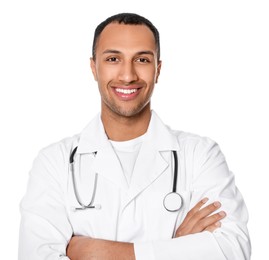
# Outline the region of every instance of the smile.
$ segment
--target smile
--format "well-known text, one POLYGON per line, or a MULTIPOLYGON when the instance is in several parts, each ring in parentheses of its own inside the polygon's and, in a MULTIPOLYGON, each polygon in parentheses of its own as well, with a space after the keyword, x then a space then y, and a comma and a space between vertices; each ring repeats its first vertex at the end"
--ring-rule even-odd
POLYGON ((119 93, 127 94, 131 94, 137 92, 137 89, 126 89, 116 88, 115 91, 119 93))

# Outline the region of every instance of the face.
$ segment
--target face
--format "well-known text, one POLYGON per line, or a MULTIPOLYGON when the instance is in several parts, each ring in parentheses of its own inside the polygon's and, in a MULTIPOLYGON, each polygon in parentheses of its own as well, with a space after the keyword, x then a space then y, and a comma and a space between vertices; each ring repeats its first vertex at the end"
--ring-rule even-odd
POLYGON ((102 105, 102 116, 106 113, 112 113, 118 116, 130 117, 135 116, 147 108, 150 112, 150 99, 153 92, 154 86, 157 81, 160 72, 161 62, 157 60, 157 54, 154 36, 150 29, 144 25, 128 25, 115 23, 111 23, 105 27, 98 39, 96 49, 96 56, 95 60, 91 59, 91 68, 95 79, 98 83, 99 90, 101 95, 102 105))

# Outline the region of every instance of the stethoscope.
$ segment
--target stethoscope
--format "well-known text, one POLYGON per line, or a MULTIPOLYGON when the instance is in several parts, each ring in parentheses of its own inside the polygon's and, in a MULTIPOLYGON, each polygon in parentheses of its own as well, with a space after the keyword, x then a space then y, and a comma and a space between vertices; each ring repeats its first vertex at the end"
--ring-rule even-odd
MULTIPOLYGON (((177 153, 176 151, 172 151, 174 159, 174 165, 173 184, 172 191, 167 194, 164 198, 163 201, 163 205, 166 210, 170 212, 175 212, 180 210, 183 204, 183 200, 181 195, 177 192, 177 188, 178 166, 178 160, 177 153)), ((75 162, 74 158, 78 147, 75 147, 71 153, 70 156, 69 160, 72 178, 74 192, 76 199, 80 206, 71 208, 75 211, 79 210, 92 209, 101 209, 101 205, 98 204, 94 205, 94 201, 97 187, 98 175, 98 173, 95 173, 94 186, 90 202, 88 205, 83 204, 81 201, 80 195, 79 195, 76 182, 74 166, 75 162)), ((97 152, 94 152, 95 156, 96 156, 97 152)))

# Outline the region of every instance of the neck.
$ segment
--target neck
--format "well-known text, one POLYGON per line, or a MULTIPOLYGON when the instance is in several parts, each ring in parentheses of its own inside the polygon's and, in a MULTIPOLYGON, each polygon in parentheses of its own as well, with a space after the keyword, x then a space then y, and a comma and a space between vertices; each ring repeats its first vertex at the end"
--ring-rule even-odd
POLYGON ((106 112, 102 110, 101 114, 101 118, 107 135, 110 140, 117 141, 125 141, 133 139, 138 137, 146 133, 148 128, 151 116, 150 106, 146 107, 141 112, 136 115, 128 117, 122 116, 114 113, 110 111, 106 111, 106 112))

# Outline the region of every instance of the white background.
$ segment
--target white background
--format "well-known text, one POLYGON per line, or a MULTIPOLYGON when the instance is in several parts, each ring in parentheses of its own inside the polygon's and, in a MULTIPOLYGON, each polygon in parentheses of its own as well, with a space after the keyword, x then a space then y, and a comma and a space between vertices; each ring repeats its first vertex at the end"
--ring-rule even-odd
POLYGON ((231 170, 235 173, 237 185, 243 194, 250 214, 249 227, 252 243, 254 260, 264 259, 268 254, 268 218, 269 132, 268 119, 269 103, 267 90, 269 86, 269 15, 268 1, 216 1, 154 1, 138 0, 134 1, 118 0, 109 1, 73 0, 29 0, 17 1, 7 0, 0 3, 0 91, 1 134, 0 145, 1 179, 0 183, 1 227, 1 258, 17 260, 18 233, 20 217, 19 212, 19 203, 26 189, 28 174, 34 158, 40 149, 63 138, 80 132, 92 117, 99 111, 100 103, 97 88, 89 69, 93 31, 97 24, 109 16, 123 11, 136 12, 149 18, 159 29, 161 37, 161 58, 163 62, 162 73, 153 98, 152 106, 166 123, 174 128, 210 137, 218 142, 225 155, 231 170))

